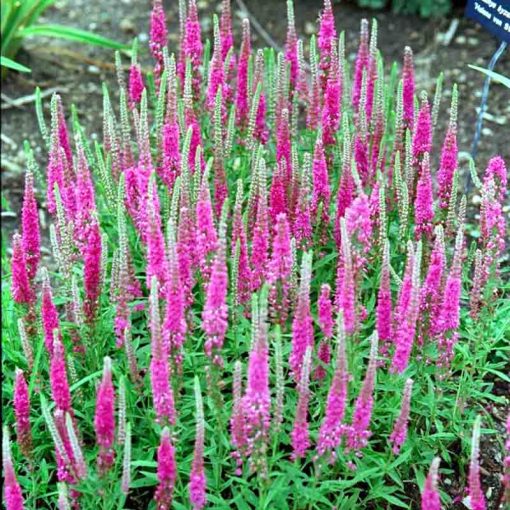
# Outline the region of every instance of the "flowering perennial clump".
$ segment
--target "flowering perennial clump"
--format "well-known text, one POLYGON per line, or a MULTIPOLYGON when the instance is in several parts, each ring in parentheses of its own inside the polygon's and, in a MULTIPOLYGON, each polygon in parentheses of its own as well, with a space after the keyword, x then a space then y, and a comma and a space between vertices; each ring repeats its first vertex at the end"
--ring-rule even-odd
MULTIPOLYGON (((120 54, 116 55, 120 108, 114 108, 105 85, 102 141, 91 144, 75 113, 69 124, 61 97, 52 97, 50 128, 38 104, 39 120, 47 146, 46 172, 40 172, 29 150, 19 233, 12 235, 10 287, 6 292, 5 423, 16 433, 13 452, 6 427, 3 442, 4 498, 8 510, 37 507, 86 508, 104 501, 105 508, 328 508, 417 507, 421 495, 421 509, 438 510, 452 498, 441 484, 438 467, 455 461, 448 446, 466 435, 482 405, 502 406, 505 398, 487 394, 505 369, 499 283, 505 274, 507 163, 499 155, 490 160, 481 179, 470 161, 471 177, 480 200, 479 223, 461 189, 457 139, 458 93, 454 85, 445 137, 436 122, 441 100, 441 81, 433 99, 423 90, 418 99, 412 48, 404 48, 402 68, 386 68, 378 47, 378 26, 363 19, 355 61, 350 65, 344 32, 338 33, 331 0, 325 0, 316 35, 306 42, 299 38, 292 0, 287 0, 288 28, 284 51, 254 50, 249 19, 241 22, 242 38, 235 40, 230 0, 222 0, 221 16, 212 16, 213 43, 205 41, 196 0, 179 0, 179 48, 171 48, 162 0, 154 0, 149 33, 154 69, 150 72, 139 62, 135 43, 127 79, 120 54), (49 212, 52 259, 42 258, 39 209, 49 212)), ((459 462, 454 468, 474 510, 488 509, 480 460, 480 420, 475 421, 470 464, 459 462)), ((507 451, 503 480, 508 500, 509 480, 507 451)))

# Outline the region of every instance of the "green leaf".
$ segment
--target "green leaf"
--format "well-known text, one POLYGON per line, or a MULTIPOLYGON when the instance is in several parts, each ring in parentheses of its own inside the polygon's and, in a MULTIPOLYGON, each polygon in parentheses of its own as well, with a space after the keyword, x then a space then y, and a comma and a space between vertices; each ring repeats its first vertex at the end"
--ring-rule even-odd
POLYGON ((31 69, 13 60, 3 56, 0 56, 0 66, 8 68, 17 71, 21 72, 30 73, 31 69))
POLYGON ((500 83, 506 87, 510 89, 510 78, 505 76, 501 74, 478 66, 473 65, 469 65, 467 66, 482 73, 494 80, 500 83))
POLYGON ((128 49, 128 46, 124 44, 102 36, 80 29, 53 24, 47 24, 28 27, 19 32, 20 37, 39 36, 53 37, 77 41, 82 43, 120 50, 123 49, 128 49))

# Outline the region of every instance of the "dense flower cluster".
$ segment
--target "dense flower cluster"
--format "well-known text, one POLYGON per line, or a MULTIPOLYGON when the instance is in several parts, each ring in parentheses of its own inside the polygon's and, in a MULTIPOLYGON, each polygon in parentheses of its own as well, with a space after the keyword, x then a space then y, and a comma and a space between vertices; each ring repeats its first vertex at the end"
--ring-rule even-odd
MULTIPOLYGON (((210 491, 227 471, 224 458, 209 459, 210 452, 224 453, 229 420, 234 473, 241 478, 257 473, 262 494, 272 477, 269 451, 278 452, 278 462, 315 463, 317 478, 337 466, 355 469, 376 442, 379 460, 389 440, 388 456, 398 455, 421 433, 413 428, 423 389, 450 377, 466 320, 474 321, 495 298, 506 233, 507 166, 501 157, 491 158, 482 180, 472 173, 481 198, 480 235, 473 251, 466 250, 466 198, 458 200, 457 91, 452 92, 450 121, 440 150, 434 145, 436 104, 424 92, 417 101, 412 49, 405 47, 401 75, 395 66, 388 81, 377 44, 377 23, 364 20, 351 77, 343 33, 338 36, 331 1, 326 0, 305 63, 305 45, 298 37, 292 0, 287 1, 288 29, 284 52, 253 50, 249 20, 242 21, 242 41, 234 41, 230 1, 223 0, 221 17, 213 16, 213 45, 203 44, 196 0, 180 1, 180 49, 170 54, 163 1, 153 0, 149 48, 156 64, 151 77, 142 73, 135 44, 127 81, 117 54, 120 107, 118 119, 105 87, 103 141, 92 149, 75 115, 71 137, 60 98, 56 94, 51 101, 51 130, 40 120, 48 142, 45 204, 37 194, 33 158, 29 158, 19 232, 12 237, 12 299, 26 361, 19 352, 13 365, 13 414, 19 453, 32 462, 48 452, 33 439, 34 409, 40 410, 54 445, 60 508, 77 508, 90 493, 89 478, 100 484, 100 494, 112 487, 118 464, 122 464, 121 494, 130 493, 132 440, 144 448, 143 470, 150 469, 149 455, 155 455, 157 468, 136 483, 145 490, 152 482, 157 509, 169 509, 184 487, 194 510, 216 501, 210 491), (50 237, 54 261, 42 268, 39 208, 45 206, 51 218, 50 237), (386 406, 381 420, 378 403, 389 397, 389 386, 403 389, 399 414, 386 406), (83 450, 91 448, 92 432, 97 446, 97 476, 89 471, 83 450), (194 448, 190 447, 189 387, 194 382, 195 417, 194 448), (95 395, 93 429, 85 423, 93 406, 81 405, 88 393, 95 395), (469 291, 470 319, 462 308, 464 291, 469 291), (203 378, 206 382, 207 406, 202 401, 203 378)), ((468 480, 471 509, 485 510, 479 463, 480 424, 476 421, 468 480)), ((8 438, 4 440, 4 497, 8 510, 24 508, 8 438)), ((422 509, 440 510, 438 460, 434 459, 422 489, 422 509)), ((221 489, 236 495, 235 478, 221 489)), ((30 477, 19 477, 30 498, 30 477)), ((507 455, 504 483, 509 487, 507 455)))

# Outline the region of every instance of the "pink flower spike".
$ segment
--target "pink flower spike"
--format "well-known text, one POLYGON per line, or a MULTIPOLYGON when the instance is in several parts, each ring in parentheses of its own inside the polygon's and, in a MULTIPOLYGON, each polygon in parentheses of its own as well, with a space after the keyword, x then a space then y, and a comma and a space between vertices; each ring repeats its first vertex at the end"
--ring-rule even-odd
POLYGON ((320 52, 320 68, 323 73, 323 90, 329 76, 330 68, 332 64, 334 46, 337 40, 337 34, 335 26, 335 21, 331 3, 331 0, 324 0, 324 8, 320 15, 320 24, 318 38, 318 44, 320 52))
POLYGON ((430 172, 430 162, 428 153, 424 153, 421 167, 421 171, 417 185, 416 194, 414 205, 415 213, 415 235, 416 239, 420 238, 422 234, 429 238, 433 229, 433 222, 434 216, 432 182, 430 172))
POLYGON ((447 209, 449 204, 452 185, 455 173, 458 166, 457 128, 455 124, 449 126, 444 141, 441 154, 440 165, 437 174, 437 179, 439 186, 439 204, 442 209, 447 209))
POLYGON ((507 193, 508 178, 508 174, 505 162, 501 156, 494 156, 489 162, 484 175, 484 185, 488 185, 489 181, 493 180, 495 188, 495 197, 497 201, 502 203, 507 193))
POLYGON ((371 433, 369 429, 374 401, 373 395, 375 384, 377 365, 376 357, 377 355, 378 342, 377 333, 374 332, 371 339, 370 355, 366 374, 359 394, 356 401, 352 419, 352 424, 348 432, 347 444, 349 449, 358 451, 366 446, 371 433))
POLYGON ((430 107, 426 93, 422 93, 421 98, 421 105, 416 122, 414 127, 412 143, 412 152, 416 162, 421 156, 425 153, 430 153, 432 146, 432 124, 430 107))
MULTIPOLYGON (((201 27, 198 17, 198 13, 196 4, 196 0, 189 0, 188 5, 188 16, 185 25, 184 50, 184 55, 185 61, 190 60, 193 73, 193 86, 194 96, 198 98, 200 91, 200 66, 202 65, 203 47, 201 39, 201 27)), ((183 67, 183 75, 180 82, 184 83, 184 65, 183 67)))
POLYGON ((196 429, 194 453, 193 458, 188 489, 190 500, 194 510, 200 510, 206 505, 206 479, 204 469, 204 437, 205 429, 203 405, 199 379, 195 375, 195 392, 196 414, 196 429))
POLYGON ((17 368, 16 371, 13 402, 14 400, 14 412, 16 420, 16 428, 17 442, 21 451, 27 458, 31 458, 32 448, 32 436, 30 422, 30 410, 31 406, 30 401, 28 387, 22 370, 17 368))
POLYGON ((174 488, 177 475, 177 469, 175 457, 175 451, 170 436, 170 432, 167 426, 162 430, 160 445, 157 452, 157 476, 159 483, 155 492, 155 498, 158 510, 169 510, 171 506, 172 502, 174 488))
POLYGON ((85 292, 84 311, 88 322, 92 323, 95 318, 101 292, 101 277, 102 241, 100 227, 95 218, 88 231, 88 239, 85 245, 84 260, 84 284, 85 292))
POLYGON ((55 329, 59 330, 60 328, 57 307, 54 305, 51 287, 48 274, 45 268, 43 274, 42 292, 41 313, 44 336, 45 345, 51 358, 53 354, 53 349, 54 331, 55 329))
POLYGON ((480 476, 480 465, 479 461, 480 449, 480 435, 481 417, 477 416, 473 429, 472 442, 471 457, 469 469, 469 497, 471 510, 486 510, 486 502, 481 483, 480 476))
POLYGON ((325 223, 329 223, 329 210, 331 191, 330 191, 328 171, 322 140, 319 135, 316 142, 312 169, 313 183, 313 189, 311 209, 313 222, 325 223), (322 204, 322 216, 319 220, 316 216, 318 211, 319 204, 322 204))
POLYGON ((20 486, 17 480, 13 465, 11 453, 9 434, 7 427, 4 425, 2 443, 2 455, 4 478, 4 501, 6 506, 6 510, 22 510, 25 508, 24 504, 24 500, 20 486))
POLYGON ((438 456, 432 461, 429 473, 426 479, 421 497, 421 510, 441 510, 441 501, 437 486, 438 482, 438 471, 440 460, 438 456))
POLYGON ((389 245, 386 240, 384 247, 383 258, 377 302, 376 322, 378 335, 381 344, 381 350, 383 354, 387 354, 388 344, 390 344, 392 337, 391 332, 392 310, 392 299, 390 286, 389 253, 389 245))
POLYGON ((14 233, 12 240, 12 250, 13 250, 11 262, 12 280, 12 295, 13 299, 16 303, 29 305, 33 303, 35 297, 29 281, 28 270, 25 251, 23 246, 22 239, 19 233, 14 233))
POLYGON ((207 355, 214 363, 221 364, 221 351, 228 326, 228 307, 226 301, 228 289, 228 275, 226 263, 225 230, 225 224, 220 225, 220 238, 218 250, 213 264, 210 281, 207 287, 207 293, 205 306, 202 315, 202 327, 206 335, 206 339, 204 347, 207 355))
POLYGON ((270 287, 269 294, 269 301, 273 316, 281 324, 285 323, 289 309, 290 302, 289 289, 289 281, 292 269, 292 257, 289 225, 285 214, 279 214, 276 221, 273 243, 272 255, 268 265, 267 276, 267 280, 270 287))
POLYGON ((291 456, 292 460, 305 457, 306 453, 310 446, 308 419, 308 408, 310 396, 309 382, 311 362, 312 347, 308 346, 303 359, 302 368, 298 385, 298 399, 295 418, 293 428, 291 434, 291 439, 293 451, 291 456))
POLYGON ((414 73, 413 54, 412 49, 407 45, 404 50, 404 58, 402 74, 403 88, 402 87, 403 101, 403 120, 405 125, 411 130, 413 129, 414 119, 414 100, 415 86, 414 73))
POLYGON ((265 190, 258 196, 257 215, 253 230, 251 259, 252 275, 252 291, 258 290, 266 279, 267 268, 269 256, 269 247, 270 241, 268 212, 266 191, 265 190))
POLYGON ((310 285, 312 273, 312 252, 303 254, 301 270, 301 278, 297 304, 292 325, 292 348, 289 360, 289 365, 291 369, 294 380, 298 383, 301 377, 301 372, 306 351, 310 347, 313 351, 314 341, 314 335, 313 324, 310 309, 310 285))
POLYGON ((129 73, 129 103, 132 110, 136 105, 140 103, 143 91, 145 88, 143 77, 140 65, 137 63, 131 65, 129 73))
POLYGON ((267 302, 263 302, 267 298, 266 287, 262 291, 260 307, 255 306, 257 298, 254 298, 252 313, 253 334, 252 346, 249 358, 247 388, 241 403, 244 425, 243 435, 246 441, 246 455, 250 457, 250 468, 252 472, 256 471, 262 476, 267 476, 265 455, 268 445, 270 422, 270 411, 271 405, 269 383, 269 354, 267 334, 267 302))
POLYGON ((247 127, 249 114, 249 104, 250 104, 248 92, 248 71, 251 52, 250 33, 250 24, 247 18, 243 20, 243 34, 240 52, 240 56, 237 71, 236 109, 236 121, 238 126, 242 129, 247 127))
POLYGON ((72 414, 70 389, 68 381, 64 346, 63 345, 57 331, 55 331, 53 343, 53 354, 51 358, 50 369, 50 377, 51 393, 57 409, 63 412, 72 414))
POLYGON ((115 436, 115 419, 114 415, 115 409, 115 400, 114 389, 112 381, 111 364, 111 359, 105 356, 104 360, 103 377, 97 391, 95 415, 94 423, 96 438, 96 442, 99 446, 99 453, 97 459, 99 473, 103 475, 110 469, 113 464, 115 456, 115 452, 113 447, 115 436))
POLYGON ((165 351, 171 354, 177 365, 180 365, 182 361, 182 348, 184 344, 187 327, 185 315, 185 307, 184 294, 180 279, 178 255, 175 242, 175 225, 169 224, 170 231, 168 247, 169 257, 169 279, 167 284, 166 303, 166 313, 163 328, 163 343, 165 351))
POLYGON ((29 280, 33 280, 36 274, 41 255, 40 250, 41 246, 39 221, 37 201, 35 197, 34 190, 33 176, 31 172, 27 170, 25 181, 25 186, 22 210, 22 241, 27 267, 27 272, 29 280))
POLYGON ((222 61, 225 61, 229 52, 234 45, 234 41, 232 29, 232 21, 231 4, 231 0, 223 0, 222 5, 220 23, 220 31, 221 51, 222 61))
POLYGON ((151 282, 150 303, 150 321, 151 343, 151 353, 150 374, 153 402, 154 407, 156 414, 156 422, 161 423, 167 422, 173 424, 175 423, 175 412, 173 390, 170 381, 170 368, 168 359, 168 355, 164 347, 161 330, 159 306, 159 292, 157 280, 154 275, 151 282))
POLYGON ((317 306, 318 310, 318 321, 322 332, 324 336, 328 339, 332 338, 333 333, 334 321, 332 315, 332 304, 330 296, 331 294, 331 289, 328 284, 324 284, 321 286, 321 290, 317 306))
POLYGON ((153 57, 156 61, 156 65, 154 70, 154 74, 156 79, 156 83, 159 89, 159 82, 163 67, 163 49, 166 47, 168 34, 166 24, 165 11, 164 13, 162 0, 153 0, 153 8, 151 13, 150 26, 149 47, 153 57))
POLYGON ((366 19, 361 19, 360 40, 355 63, 354 75, 352 89, 352 102, 355 110, 357 111, 359 107, 361 97, 362 79, 364 70, 368 70, 369 58, 369 25, 366 19))
POLYGON ((162 151, 163 157, 161 166, 158 171, 158 174, 170 191, 172 190, 176 179, 180 174, 181 166, 181 157, 179 145, 180 133, 179 123, 175 120, 165 122, 162 129, 162 151))
POLYGON ((347 401, 347 395, 349 376, 348 372, 346 355, 345 334, 342 315, 340 312, 337 321, 337 330, 338 340, 336 358, 336 365, 334 374, 328 394, 325 415, 319 431, 317 446, 317 452, 319 456, 329 454, 331 461, 335 459, 335 449, 340 444, 342 432, 342 421, 344 417, 347 401))
POLYGON ((408 378, 406 381, 402 399, 400 414, 394 423, 393 430, 389 439, 392 446, 392 450, 395 455, 398 455, 401 447, 405 441, 407 436, 408 423, 410 411, 411 396, 412 392, 413 380, 408 378))
POLYGON ((295 88, 298 82, 299 65, 298 58, 298 46, 295 22, 293 0, 287 0, 287 34, 285 48, 285 59, 290 65, 290 83, 292 88, 295 88))

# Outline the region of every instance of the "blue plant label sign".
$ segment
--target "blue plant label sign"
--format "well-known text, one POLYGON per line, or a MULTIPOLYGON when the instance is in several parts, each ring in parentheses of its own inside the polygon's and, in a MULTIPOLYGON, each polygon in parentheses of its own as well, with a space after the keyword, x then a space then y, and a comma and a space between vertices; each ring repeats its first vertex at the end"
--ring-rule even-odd
POLYGON ((502 41, 510 42, 510 0, 468 0, 465 13, 467 17, 472 18, 486 28, 489 32, 502 41))

